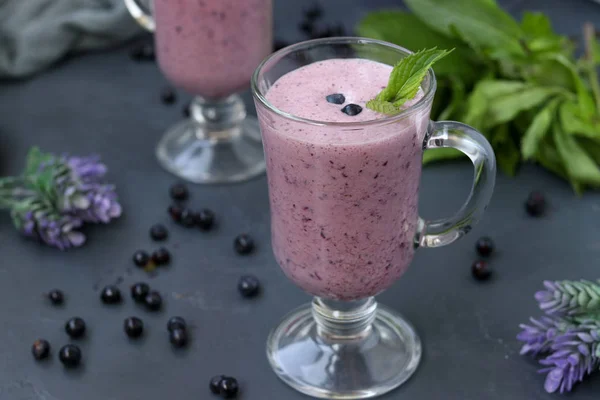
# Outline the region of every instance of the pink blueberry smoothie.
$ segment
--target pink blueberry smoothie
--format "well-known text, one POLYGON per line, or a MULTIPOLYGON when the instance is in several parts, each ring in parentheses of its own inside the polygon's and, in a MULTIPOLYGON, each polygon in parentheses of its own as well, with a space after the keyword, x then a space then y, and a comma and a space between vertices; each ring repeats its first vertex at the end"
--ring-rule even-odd
MULTIPOLYGON (((283 75, 267 90, 266 99, 277 109, 297 117, 325 122, 353 124, 326 126, 298 121, 258 108, 266 155, 272 220, 272 243, 276 259, 288 277, 308 293, 330 299, 353 300, 375 295, 388 287, 404 273, 413 257, 413 246, 418 220, 417 207, 422 155, 422 146, 428 122, 430 107, 419 107, 402 119, 391 119, 366 108, 364 104, 387 85, 391 67, 381 63, 360 59, 333 59, 310 64, 283 75), (359 114, 349 116, 340 110, 350 103, 363 107, 359 114), (342 104, 329 103, 325 98, 332 94, 342 94, 345 98, 342 104)), ((416 98, 407 103, 407 107, 417 102, 423 95, 420 91, 416 98)))
POLYGON ((156 22, 155 40, 158 59, 162 71, 173 84, 193 94, 211 98, 222 98, 240 91, 248 87, 252 73, 262 59, 272 51, 272 0, 154 0, 154 14, 156 22))

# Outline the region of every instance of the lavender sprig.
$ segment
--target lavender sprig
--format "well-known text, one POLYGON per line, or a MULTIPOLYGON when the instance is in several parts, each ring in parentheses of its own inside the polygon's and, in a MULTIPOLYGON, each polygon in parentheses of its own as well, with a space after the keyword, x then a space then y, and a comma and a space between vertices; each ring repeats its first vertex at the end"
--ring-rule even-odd
POLYGON ((114 185, 105 183, 104 179, 107 169, 97 156, 84 157, 64 156, 60 157, 41 152, 38 148, 31 148, 27 158, 27 165, 23 174, 18 177, 8 177, 0 179, 0 208, 10 209, 15 227, 26 236, 36 239, 48 245, 62 249, 81 246, 85 243, 85 235, 77 230, 85 223, 107 223, 121 215, 122 209, 118 201, 114 185))
POLYGON ((585 280, 579 281, 544 281, 545 290, 539 291, 534 295, 541 309, 549 315, 582 315, 600 312, 600 285, 585 280))
POLYGON ((546 290, 537 292, 535 296, 540 304, 540 308, 548 314, 538 319, 530 318, 531 324, 520 324, 522 330, 516 338, 524 343, 521 349, 521 354, 529 354, 542 357, 539 362, 545 367, 538 372, 547 374, 544 386, 545 390, 550 393, 558 391, 562 393, 572 390, 573 386, 595 371, 600 370, 600 316, 595 300, 597 293, 597 284, 587 281, 574 282, 570 281, 550 282, 544 282, 546 290))

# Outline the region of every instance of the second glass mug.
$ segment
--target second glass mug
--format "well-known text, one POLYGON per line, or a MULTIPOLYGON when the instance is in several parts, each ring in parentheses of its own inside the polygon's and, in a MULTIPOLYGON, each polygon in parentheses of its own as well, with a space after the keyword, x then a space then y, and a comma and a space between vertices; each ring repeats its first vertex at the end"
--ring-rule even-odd
POLYGON ((196 96, 190 106, 190 117, 170 128, 160 141, 156 151, 159 161, 164 168, 182 178, 195 183, 225 183, 245 180, 264 172, 265 164, 259 128, 255 118, 247 117, 244 104, 238 93, 248 87, 252 73, 261 60, 272 52, 272 0, 124 0, 127 8, 140 25, 155 33, 156 53, 161 70, 170 82, 196 96))
POLYGON ((316 397, 336 399, 356 399, 372 397, 385 393, 402 384, 415 372, 421 357, 421 342, 413 327, 396 311, 377 305, 374 296, 387 288, 407 270, 416 248, 448 245, 467 233, 478 221, 490 201, 495 181, 495 158, 492 148, 483 136, 468 126, 457 122, 430 122, 429 116, 436 87, 434 72, 430 70, 422 85, 423 97, 398 115, 370 121, 333 123, 302 118, 279 109, 269 101, 268 90, 283 75, 311 63, 334 58, 362 58, 391 65, 411 53, 404 48, 380 41, 360 38, 336 38, 315 40, 292 45, 271 55, 258 67, 252 79, 252 89, 262 133, 267 167, 271 213, 273 251, 278 264, 292 281, 314 297, 312 302, 293 311, 271 332, 267 344, 267 355, 273 369, 282 380, 301 392, 316 397), (474 184, 466 202, 455 216, 443 220, 425 221, 418 216, 417 205, 423 150, 442 147, 456 148, 469 157, 475 167, 474 184), (311 132, 307 137, 299 132, 311 132))

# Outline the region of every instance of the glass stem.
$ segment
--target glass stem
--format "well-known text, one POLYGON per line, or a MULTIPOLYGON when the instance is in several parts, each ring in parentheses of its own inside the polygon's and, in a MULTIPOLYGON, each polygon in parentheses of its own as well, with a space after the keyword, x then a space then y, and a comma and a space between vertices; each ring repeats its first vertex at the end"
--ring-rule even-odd
POLYGON ((376 317, 377 303, 373 297, 355 301, 337 301, 314 297, 312 304, 312 314, 317 324, 317 330, 319 335, 324 339, 345 340, 350 340, 361 339, 368 335, 371 331, 372 324, 376 317))
POLYGON ((244 103, 239 95, 235 94, 222 99, 208 99, 197 95, 190 104, 190 118, 198 123, 198 125, 204 127, 204 129, 198 129, 196 135, 199 139, 219 141, 227 141, 236 136, 241 134, 240 124, 246 118, 246 111, 244 103))

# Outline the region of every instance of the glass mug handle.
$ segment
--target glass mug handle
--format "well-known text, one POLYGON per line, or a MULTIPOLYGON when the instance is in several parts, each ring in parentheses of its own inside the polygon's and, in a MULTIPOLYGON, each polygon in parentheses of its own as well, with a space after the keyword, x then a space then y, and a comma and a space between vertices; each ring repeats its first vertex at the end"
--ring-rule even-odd
POLYGON ((123 0, 129 12, 132 16, 142 27, 151 32, 155 32, 155 21, 152 15, 152 0, 123 0))
POLYGON ((428 221, 419 218, 419 225, 415 239, 415 246, 427 247, 431 248, 448 245, 466 234, 478 222, 489 203, 494 188, 496 171, 496 162, 494 153, 489 143, 482 134, 469 126, 458 122, 448 121, 435 122, 431 121, 428 128, 428 135, 423 143, 424 149, 445 148, 455 148, 469 157, 474 167, 474 182, 467 201, 454 216, 443 219, 428 221))

